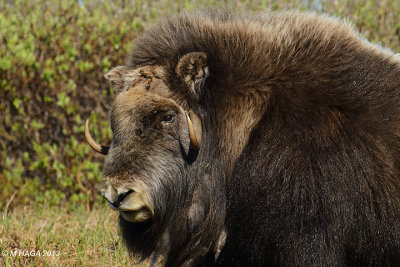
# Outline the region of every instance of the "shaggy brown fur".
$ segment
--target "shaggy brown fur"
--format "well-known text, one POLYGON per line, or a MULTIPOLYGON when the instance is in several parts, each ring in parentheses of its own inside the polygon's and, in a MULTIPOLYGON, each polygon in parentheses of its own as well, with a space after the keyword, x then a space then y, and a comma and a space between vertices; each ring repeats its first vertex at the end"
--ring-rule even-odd
POLYGON ((150 28, 137 40, 125 67, 114 73, 118 95, 111 116, 114 137, 104 172, 106 179, 119 181, 128 174, 127 185, 139 180, 147 184, 154 212, 152 220, 141 224, 120 220, 123 236, 129 248, 148 257, 151 253, 167 255, 167 266, 192 265, 256 266, 275 265, 291 266, 400 265, 400 182, 399 178, 400 126, 400 60, 390 51, 366 42, 351 26, 336 19, 311 13, 275 12, 254 15, 233 13, 228 11, 209 10, 178 15, 150 28), (191 109, 200 117, 203 125, 203 139, 199 153, 193 163, 187 161, 188 139, 183 113, 191 109), (177 117, 175 122, 167 127, 161 126, 162 116, 171 109, 177 117), (144 69, 148 73, 129 79, 144 69))

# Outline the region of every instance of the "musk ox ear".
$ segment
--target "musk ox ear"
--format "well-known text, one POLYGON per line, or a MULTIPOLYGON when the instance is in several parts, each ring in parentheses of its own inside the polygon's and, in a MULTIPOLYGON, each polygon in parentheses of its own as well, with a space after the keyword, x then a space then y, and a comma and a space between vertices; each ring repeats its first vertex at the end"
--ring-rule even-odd
POLYGON ((209 73, 207 65, 207 57, 205 53, 201 52, 192 52, 185 55, 180 58, 177 65, 175 69, 176 73, 181 80, 187 85, 192 95, 197 99, 199 98, 200 94, 200 90, 204 83, 209 73))
POLYGON ((140 77, 140 73, 139 70, 135 69, 125 66, 117 66, 104 75, 104 76, 110 83, 113 87, 117 94, 123 91, 128 89, 129 85, 139 77, 140 77))

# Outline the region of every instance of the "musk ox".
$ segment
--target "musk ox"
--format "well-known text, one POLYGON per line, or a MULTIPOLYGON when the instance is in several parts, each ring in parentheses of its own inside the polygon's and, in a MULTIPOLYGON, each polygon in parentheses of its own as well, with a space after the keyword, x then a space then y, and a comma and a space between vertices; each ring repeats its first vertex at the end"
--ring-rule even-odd
POLYGON ((208 10, 179 14, 149 29, 137 39, 125 66, 116 67, 105 75, 117 92, 110 116, 113 139, 110 147, 97 145, 86 128, 87 139, 95 150, 108 155, 105 161, 102 194, 112 208, 120 212, 119 221, 123 238, 129 250, 145 257, 165 256, 167 266, 265 266, 270 265, 295 266, 400 265, 400 60, 393 52, 368 42, 346 23, 334 18, 309 13, 287 12, 269 12, 261 14, 237 14, 231 11, 208 10))

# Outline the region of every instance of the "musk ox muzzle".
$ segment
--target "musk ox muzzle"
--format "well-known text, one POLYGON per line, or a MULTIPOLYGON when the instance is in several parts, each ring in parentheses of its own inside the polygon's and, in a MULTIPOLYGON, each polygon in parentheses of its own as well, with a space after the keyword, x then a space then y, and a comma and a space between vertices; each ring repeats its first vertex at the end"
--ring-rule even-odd
POLYGON ((106 199, 112 209, 118 210, 124 219, 131 222, 143 222, 148 220, 152 218, 154 214, 154 209, 152 206, 148 190, 144 184, 138 184, 135 186, 126 187, 122 186, 117 186, 111 182, 113 180, 107 177, 103 177, 103 183, 101 192, 102 196, 106 199))

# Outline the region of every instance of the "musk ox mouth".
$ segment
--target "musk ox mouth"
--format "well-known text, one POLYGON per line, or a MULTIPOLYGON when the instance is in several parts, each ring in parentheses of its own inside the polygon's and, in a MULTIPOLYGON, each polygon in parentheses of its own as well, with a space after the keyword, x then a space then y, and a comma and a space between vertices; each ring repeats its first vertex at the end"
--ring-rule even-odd
POLYGON ((152 218, 152 214, 150 210, 148 208, 144 207, 138 210, 122 210, 120 211, 120 215, 127 221, 134 223, 139 223, 148 221, 152 218))
POLYGON ((108 180, 104 180, 101 193, 104 199, 106 199, 110 207, 114 210, 119 211, 121 216, 127 221, 134 223, 142 222, 147 221, 153 217, 154 210, 147 186, 145 184, 137 182, 134 186, 124 185, 120 185, 112 183, 108 180))

